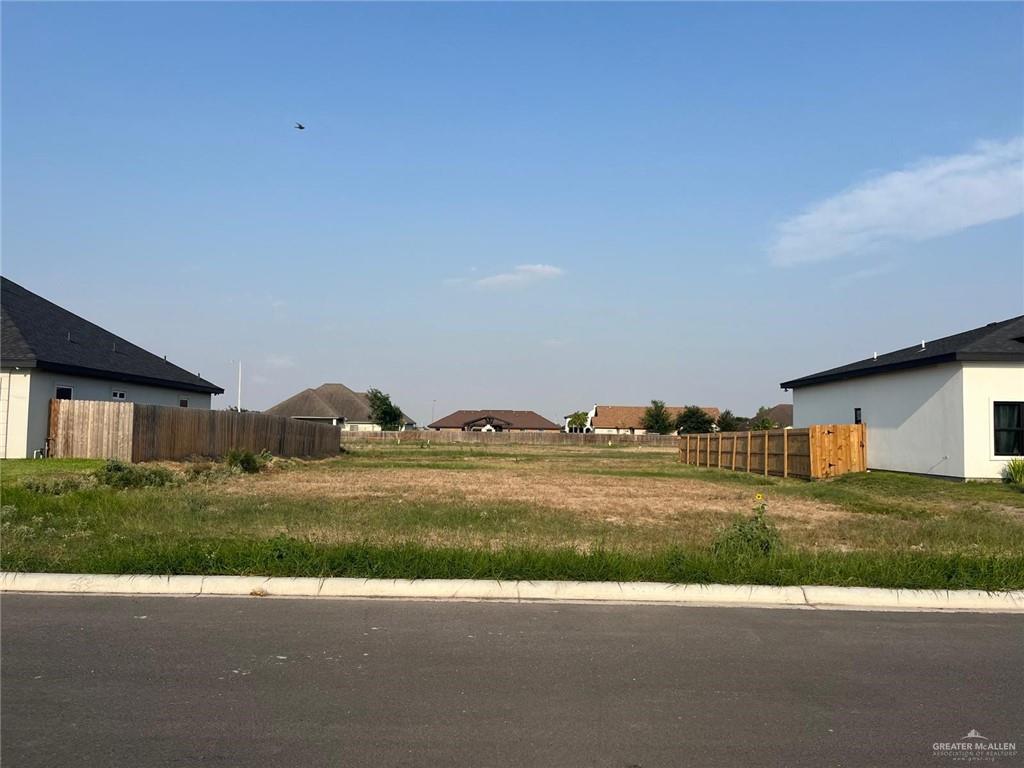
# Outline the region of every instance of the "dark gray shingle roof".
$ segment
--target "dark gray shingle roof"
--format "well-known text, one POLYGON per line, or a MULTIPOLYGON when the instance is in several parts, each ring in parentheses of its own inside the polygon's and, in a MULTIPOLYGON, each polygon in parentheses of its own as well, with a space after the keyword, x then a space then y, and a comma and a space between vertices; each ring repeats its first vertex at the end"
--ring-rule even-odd
POLYGON ((920 344, 785 382, 780 383, 781 388, 789 389, 948 362, 1024 362, 1024 315, 1002 321, 991 323, 976 329, 926 342, 923 349, 920 344))
MULTIPOLYGON (((268 414, 296 418, 341 418, 348 422, 372 422, 368 397, 365 393, 356 392, 339 383, 326 383, 314 389, 308 388, 264 411, 268 414)), ((414 421, 405 416, 405 425, 413 424, 414 421)))
POLYGON ((73 374, 160 386, 187 391, 221 394, 223 389, 60 307, 2 276, 0 294, 0 362, 3 367, 37 368, 73 374))
POLYGON ((561 427, 533 411, 509 410, 459 410, 432 423, 427 427, 434 429, 449 428, 467 428, 471 426, 482 426, 486 423, 494 422, 501 425, 503 429, 552 430, 560 430, 561 427))

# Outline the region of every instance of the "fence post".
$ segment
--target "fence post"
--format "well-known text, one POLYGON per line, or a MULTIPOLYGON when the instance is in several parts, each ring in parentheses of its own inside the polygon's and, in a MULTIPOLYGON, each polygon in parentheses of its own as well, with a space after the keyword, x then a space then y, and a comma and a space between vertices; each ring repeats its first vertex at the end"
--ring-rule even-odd
POLYGON ((746 462, 745 471, 749 473, 750 472, 751 458, 751 445, 752 433, 748 430, 746 440, 746 462))
POLYGON ((720 470, 722 467, 721 461, 722 455, 722 433, 718 432, 717 435, 717 446, 718 450, 717 461, 717 466, 720 470))
POLYGON ((709 469, 711 466, 710 462, 711 452, 711 433, 707 434, 706 459, 706 465, 709 469))
POLYGON ((788 431, 784 427, 783 432, 783 478, 788 478, 788 431))
POLYGON ((769 454, 769 436, 770 430, 764 430, 764 476, 768 476, 769 472, 768 468, 769 454))
POLYGON ((736 434, 734 431, 731 435, 731 451, 732 455, 731 462, 731 470, 735 471, 736 461, 736 434))

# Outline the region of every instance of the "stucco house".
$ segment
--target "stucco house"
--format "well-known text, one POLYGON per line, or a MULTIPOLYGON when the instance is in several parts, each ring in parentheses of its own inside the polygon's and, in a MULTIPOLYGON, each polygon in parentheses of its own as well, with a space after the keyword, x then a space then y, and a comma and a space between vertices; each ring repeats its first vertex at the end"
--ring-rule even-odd
POLYGON ((1007 459, 1024 455, 1024 315, 967 331, 781 383, 782 388, 793 390, 794 427, 826 423, 866 423, 868 467, 962 479, 998 479, 1007 459))
MULTIPOLYGON (((369 399, 366 393, 354 391, 340 383, 325 383, 316 388, 308 388, 264 411, 267 414, 340 426, 347 431, 381 431, 381 427, 372 420, 369 399)), ((403 414, 402 431, 415 428, 415 421, 403 414)))
MULTIPOLYGON (((587 422, 583 428, 570 428, 568 423, 571 416, 566 416, 564 420, 565 431, 591 432, 598 434, 646 434, 646 429, 641 425, 648 406, 595 405, 587 414, 587 422)), ((685 406, 665 406, 670 418, 674 419, 685 410, 685 406)), ((712 420, 717 420, 721 411, 717 408, 701 406, 712 420)))
POLYGON ((427 428, 437 431, 478 431, 483 432, 522 431, 561 431, 559 426, 533 411, 525 410, 459 410, 431 423, 427 428))
POLYGON ((3 277, 0 281, 0 313, 2 320, 0 339, 0 458, 22 458, 45 454, 49 422, 50 399, 100 400, 210 409, 212 395, 224 393, 222 388, 86 320, 3 277))

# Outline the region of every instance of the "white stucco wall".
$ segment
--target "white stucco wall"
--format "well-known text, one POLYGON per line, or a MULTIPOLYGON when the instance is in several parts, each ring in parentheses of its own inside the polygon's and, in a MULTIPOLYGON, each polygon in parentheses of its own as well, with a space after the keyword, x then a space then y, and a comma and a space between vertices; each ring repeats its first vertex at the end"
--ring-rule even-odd
POLYGON ((995 455, 994 424, 994 403, 998 401, 1024 402, 1024 364, 965 363, 963 367, 965 435, 964 441, 965 457, 965 478, 999 478, 1008 457, 995 455))
POLYGON ((868 426, 868 464, 871 468, 966 478, 964 447, 964 374, 960 363, 950 363, 800 388, 793 391, 795 427, 832 423, 854 423, 854 408, 861 407, 863 422, 868 426))
MULTIPOLYGON (((125 402, 131 402, 178 407, 181 396, 188 399, 190 408, 210 409, 211 395, 207 394, 94 378, 61 374, 35 369, 14 372, 4 369, 1 382, 6 385, 10 376, 10 408, 7 412, 4 458, 31 458, 35 450, 44 449, 48 429, 49 401, 54 397, 56 386, 73 386, 73 399, 111 401, 114 389, 126 392, 125 402)), ((0 396, 7 397, 1 391, 0 396)))

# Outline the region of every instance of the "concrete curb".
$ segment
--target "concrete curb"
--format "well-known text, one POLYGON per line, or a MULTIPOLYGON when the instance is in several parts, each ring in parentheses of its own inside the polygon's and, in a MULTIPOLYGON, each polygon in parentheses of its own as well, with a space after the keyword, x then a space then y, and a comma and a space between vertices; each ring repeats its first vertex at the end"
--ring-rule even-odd
POLYGON ((617 603, 894 611, 904 610, 1024 613, 1024 591, 990 593, 977 590, 934 591, 828 587, 824 586, 684 585, 644 582, 601 582, 450 580, 397 580, 342 578, 300 578, 245 576, 199 576, 103 575, 0 572, 0 592, 124 595, 239 596, 322 598, 388 598, 392 599, 536 602, 617 603))

